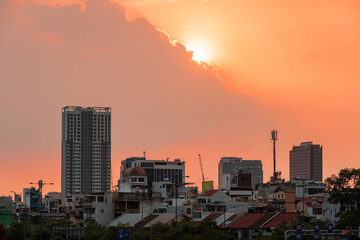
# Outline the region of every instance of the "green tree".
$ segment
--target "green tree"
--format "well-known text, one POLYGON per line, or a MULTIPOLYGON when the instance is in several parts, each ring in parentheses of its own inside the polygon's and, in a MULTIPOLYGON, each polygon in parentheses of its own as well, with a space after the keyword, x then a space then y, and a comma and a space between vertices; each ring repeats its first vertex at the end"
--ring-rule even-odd
MULTIPOLYGON (((43 226, 42 231, 42 239, 45 240, 51 240, 53 235, 52 230, 47 227, 43 226)), ((36 240, 40 239, 40 235, 41 229, 40 225, 36 225, 32 230, 31 237, 30 239, 32 240, 36 240)))
POLYGON ((96 222, 95 223, 91 223, 86 226, 85 231, 85 240, 98 240, 102 238, 106 233, 106 227, 105 227, 101 225, 96 222))
POLYGON ((338 176, 333 174, 330 178, 329 176, 325 181, 329 195, 329 202, 336 204, 340 204, 340 212, 336 215, 339 219, 336 223, 337 228, 345 229, 346 227, 350 226, 354 229, 358 229, 360 222, 360 209, 357 208, 360 206, 360 169, 349 168, 345 168, 340 170, 338 176))
POLYGON ((354 205, 360 202, 360 189, 356 187, 360 185, 360 169, 349 168, 345 168, 340 170, 338 177, 334 174, 326 179, 325 182, 328 192, 330 196, 329 201, 332 203, 340 203, 342 208, 344 208, 340 210, 344 211, 346 206, 354 205))
MULTIPOLYGON (((11 240, 23 239, 24 237, 24 223, 14 222, 13 222, 7 230, 6 234, 7 234, 8 239, 11 240)), ((30 237, 31 233, 31 226, 28 224, 26 224, 25 227, 25 234, 26 238, 30 237)))

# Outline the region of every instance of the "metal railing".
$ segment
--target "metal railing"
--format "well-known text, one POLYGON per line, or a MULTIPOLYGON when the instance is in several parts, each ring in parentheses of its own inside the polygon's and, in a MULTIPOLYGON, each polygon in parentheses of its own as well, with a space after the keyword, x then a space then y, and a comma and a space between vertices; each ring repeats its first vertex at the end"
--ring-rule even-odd
MULTIPOLYGON (((320 230, 319 239, 348 239, 349 237, 349 233, 343 233, 343 230, 333 230, 333 233, 328 233, 328 231, 326 230, 320 230)), ((287 230, 284 235, 284 239, 287 240, 291 236, 295 236, 296 238, 296 230, 287 230)), ((314 230, 302 230, 302 232, 301 236, 314 236, 314 230)), ((359 237, 359 230, 351 230, 350 234, 351 236, 355 236, 356 238, 359 237)))

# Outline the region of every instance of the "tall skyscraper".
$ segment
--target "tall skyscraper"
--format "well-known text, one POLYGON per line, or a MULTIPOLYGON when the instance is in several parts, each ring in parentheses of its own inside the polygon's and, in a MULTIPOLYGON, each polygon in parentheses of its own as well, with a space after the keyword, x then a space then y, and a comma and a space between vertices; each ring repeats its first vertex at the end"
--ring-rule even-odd
POLYGON ((93 192, 105 192, 110 191, 111 187, 111 108, 107 107, 92 107, 84 108, 77 106, 67 106, 62 109, 62 165, 61 186, 62 196, 65 197, 75 194, 87 194, 93 192))
POLYGON ((236 170, 244 170, 245 173, 251 173, 251 184, 253 188, 256 184, 263 183, 263 173, 261 160, 243 160, 242 158, 234 157, 222 157, 218 165, 218 177, 219 189, 223 189, 223 174, 230 173, 234 173, 238 171, 236 170))
POLYGON ((309 180, 322 181, 322 153, 323 147, 319 145, 315 145, 311 142, 303 142, 298 146, 294 146, 290 152, 289 156, 290 160, 290 180, 294 180, 296 178, 300 178, 309 180))

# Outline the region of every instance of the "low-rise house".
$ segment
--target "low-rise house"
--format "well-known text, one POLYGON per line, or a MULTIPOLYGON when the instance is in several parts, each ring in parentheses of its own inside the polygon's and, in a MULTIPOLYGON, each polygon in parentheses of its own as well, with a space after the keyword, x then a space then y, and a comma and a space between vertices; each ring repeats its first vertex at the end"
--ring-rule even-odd
POLYGON ((80 203, 83 207, 83 213, 84 225, 86 226, 87 224, 96 222, 100 224, 101 225, 106 225, 110 223, 114 218, 113 193, 96 193, 92 194, 86 195, 84 197, 84 201, 82 204, 80 203))
POLYGON ((274 205, 276 210, 279 210, 285 212, 295 212, 295 186, 293 185, 283 184, 278 187, 274 192, 275 199, 274 200, 272 204, 274 205))
POLYGON ((322 219, 326 220, 330 220, 333 224, 336 224, 334 223, 340 219, 337 216, 336 218, 336 214, 340 212, 340 203, 333 204, 328 201, 328 195, 326 200, 322 202, 322 219))
POLYGON ((237 170, 235 171, 236 172, 223 174, 223 190, 232 198, 236 198, 239 200, 241 199, 247 201, 251 200, 252 196, 252 190, 251 173, 246 173, 245 171, 241 170, 237 170))
POLYGON ((48 213, 65 213, 65 206, 63 203, 63 199, 60 192, 49 192, 49 193, 45 195, 44 199, 42 200, 43 204, 43 210, 48 213))
POLYGON ((251 202, 239 202, 235 201, 227 195, 221 190, 211 190, 203 195, 198 195, 196 199, 196 203, 194 207, 193 216, 193 221, 200 221, 211 213, 216 212, 224 213, 223 212, 235 213, 239 213, 241 214, 248 211, 251 202))
POLYGON ((303 206, 304 208, 305 216, 315 217, 319 219, 322 219, 322 202, 326 200, 326 198, 324 197, 309 197, 305 198, 296 198, 296 211, 300 213, 304 212, 303 211, 303 206))

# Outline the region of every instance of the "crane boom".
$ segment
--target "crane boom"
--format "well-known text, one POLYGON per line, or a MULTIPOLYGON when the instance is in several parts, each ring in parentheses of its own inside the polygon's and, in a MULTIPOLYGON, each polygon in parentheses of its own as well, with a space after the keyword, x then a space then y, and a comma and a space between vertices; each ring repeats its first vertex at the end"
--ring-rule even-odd
POLYGON ((200 166, 201 168, 202 180, 205 181, 204 173, 203 168, 201 156, 201 154, 198 154, 199 158, 200 166))

